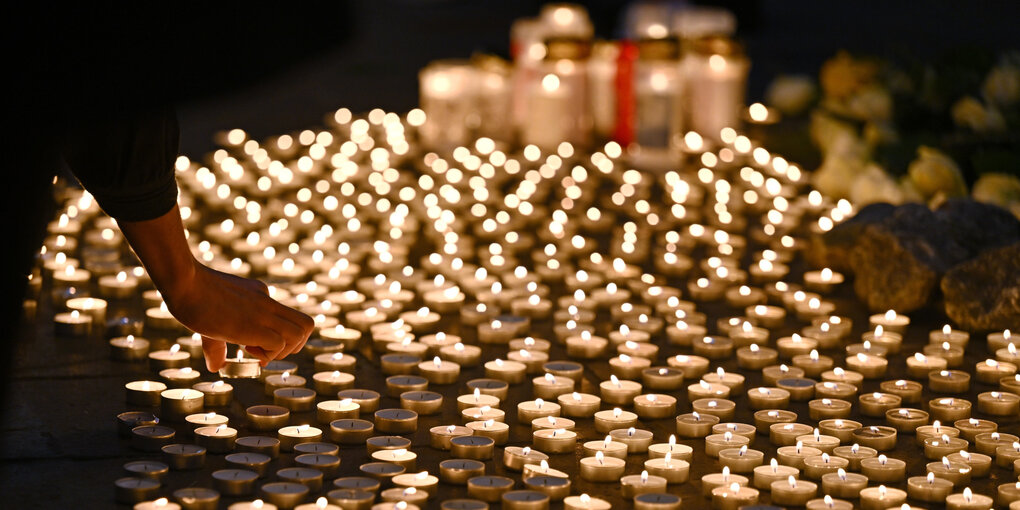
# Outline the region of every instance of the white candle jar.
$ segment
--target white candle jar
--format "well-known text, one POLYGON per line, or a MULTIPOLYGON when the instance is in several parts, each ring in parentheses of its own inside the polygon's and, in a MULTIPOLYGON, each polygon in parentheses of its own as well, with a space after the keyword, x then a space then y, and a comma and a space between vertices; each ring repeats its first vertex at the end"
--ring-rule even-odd
POLYGON ((688 119, 690 129, 711 140, 718 142, 722 128, 738 128, 744 107, 747 78, 750 65, 738 44, 729 39, 720 37, 706 37, 696 42, 689 53, 681 60, 686 86, 688 119))
POLYGON ((477 70, 468 61, 452 60, 439 60, 431 63, 419 72, 419 85, 420 105, 426 116, 426 120, 420 131, 422 141, 426 146, 437 149, 450 149, 468 144, 472 135, 472 127, 479 123, 476 100, 477 96, 477 70))

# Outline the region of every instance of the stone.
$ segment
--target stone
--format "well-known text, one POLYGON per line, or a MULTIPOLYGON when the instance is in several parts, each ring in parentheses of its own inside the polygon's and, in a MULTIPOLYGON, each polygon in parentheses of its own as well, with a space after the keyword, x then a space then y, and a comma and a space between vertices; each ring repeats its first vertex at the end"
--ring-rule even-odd
POLYGON ((948 317, 962 329, 973 331, 1016 329, 1020 326, 1020 242, 988 251, 951 269, 941 280, 941 288, 944 298, 945 311, 948 317))
POLYGON ((849 255, 857 243, 858 239, 866 226, 880 222, 895 212, 896 206, 888 203, 873 203, 861 208, 854 217, 837 225, 829 231, 821 235, 812 237, 812 249, 805 250, 804 254, 810 264, 817 268, 828 267, 834 270, 846 272, 852 270, 849 259, 849 255))
POLYGON ((847 270, 854 275, 853 285, 856 294, 871 310, 880 311, 891 309, 906 313, 920 308, 929 302, 944 274, 955 266, 992 249, 1020 241, 1020 222, 1007 211, 996 206, 967 199, 950 199, 933 211, 923 204, 913 203, 896 206, 884 203, 872 204, 862 208, 854 217, 813 240, 814 248, 809 255, 809 262, 819 267, 827 266, 837 270, 847 270))
POLYGON ((946 246, 952 251, 952 239, 947 235, 940 219, 926 206, 919 204, 908 204, 898 207, 887 217, 878 222, 866 225, 858 236, 856 245, 849 254, 849 260, 854 276, 854 289, 857 296, 873 311, 881 311, 891 309, 904 313, 918 309, 927 303, 942 274, 953 265, 950 261, 958 258, 962 254, 946 252, 946 246))

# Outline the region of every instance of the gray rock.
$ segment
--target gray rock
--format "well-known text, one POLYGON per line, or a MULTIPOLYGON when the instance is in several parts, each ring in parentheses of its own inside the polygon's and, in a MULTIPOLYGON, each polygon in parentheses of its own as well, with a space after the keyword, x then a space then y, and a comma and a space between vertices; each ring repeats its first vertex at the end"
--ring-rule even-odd
POLYGON ((962 329, 974 331, 1003 330, 1008 328, 1014 330, 1020 329, 1020 242, 1011 245, 987 251, 976 257, 953 268, 941 279, 941 287, 944 297, 946 315, 962 329))

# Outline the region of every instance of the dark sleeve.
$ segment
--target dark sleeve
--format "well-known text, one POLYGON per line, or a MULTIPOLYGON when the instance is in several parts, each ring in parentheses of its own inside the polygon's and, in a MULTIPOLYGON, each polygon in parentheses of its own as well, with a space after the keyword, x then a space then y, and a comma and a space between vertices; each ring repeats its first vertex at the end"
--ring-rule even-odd
POLYGON ((171 107, 159 107, 113 114, 105 118, 77 119, 71 122, 65 136, 63 153, 66 163, 85 189, 93 195, 101 208, 110 216, 120 221, 143 221, 162 216, 176 205, 178 190, 174 173, 174 164, 178 155, 179 129, 175 110, 171 107))

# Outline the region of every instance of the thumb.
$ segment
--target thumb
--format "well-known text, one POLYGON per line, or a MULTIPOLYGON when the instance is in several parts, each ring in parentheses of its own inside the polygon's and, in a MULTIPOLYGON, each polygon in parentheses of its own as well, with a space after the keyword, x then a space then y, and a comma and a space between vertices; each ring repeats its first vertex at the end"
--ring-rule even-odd
POLYGON ((207 368, 211 372, 216 373, 225 363, 227 348, 226 343, 222 341, 203 336, 202 339, 203 350, 207 368))

